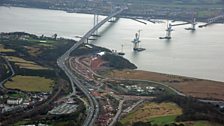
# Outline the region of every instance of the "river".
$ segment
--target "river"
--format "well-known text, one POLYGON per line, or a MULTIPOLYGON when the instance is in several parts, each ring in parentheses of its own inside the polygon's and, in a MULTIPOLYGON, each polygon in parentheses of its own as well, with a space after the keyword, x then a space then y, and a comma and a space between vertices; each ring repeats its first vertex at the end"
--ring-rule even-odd
MULTIPOLYGON (((220 81, 224 81, 224 37, 224 24, 216 24, 203 28, 199 28, 194 32, 183 29, 191 25, 180 26, 174 27, 174 31, 172 33, 172 40, 169 41, 157 39, 160 37, 165 35, 165 31, 166 23, 159 23, 155 24, 149 23, 145 25, 130 19, 125 19, 121 18, 115 23, 106 23, 99 31, 101 34, 97 41, 91 42, 97 45, 116 50, 121 51, 121 45, 124 45, 123 50, 125 53, 125 58, 136 64, 139 70, 144 70, 156 72, 172 74, 220 81), (131 42, 133 40, 135 33, 139 30, 141 30, 141 41, 140 46, 146 48, 146 50, 141 52, 136 53, 132 51, 133 46, 131 42)), ((49 36, 53 35, 55 33, 62 37, 71 38, 75 38, 75 36, 81 36, 93 26, 93 15, 86 14, 68 13, 63 11, 27 8, 11 7, 0 7, 0 32, 10 32, 21 31, 41 35, 43 34, 49 36)), ((100 16, 100 20, 104 18, 104 16, 100 16)), ((182 22, 174 22, 178 24, 182 22)))

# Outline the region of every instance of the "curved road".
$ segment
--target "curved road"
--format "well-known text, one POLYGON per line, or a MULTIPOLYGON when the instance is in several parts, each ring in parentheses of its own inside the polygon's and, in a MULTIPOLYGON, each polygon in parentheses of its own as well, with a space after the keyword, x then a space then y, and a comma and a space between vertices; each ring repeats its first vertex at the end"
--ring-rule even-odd
POLYGON ((58 57, 57 63, 59 67, 63 70, 68 77, 71 83, 72 88, 72 92, 70 95, 70 96, 75 95, 75 85, 85 94, 89 101, 90 106, 87 111, 87 116, 84 122, 83 126, 92 126, 94 123, 96 119, 99 112, 99 105, 95 97, 92 96, 92 94, 90 94, 87 88, 83 85, 81 83, 79 80, 65 64, 65 62, 68 58, 71 52, 75 50, 78 46, 82 44, 98 29, 105 23, 110 19, 115 16, 119 14, 123 11, 127 9, 127 7, 124 7, 119 10, 113 13, 109 16, 100 22, 86 33, 83 37, 68 50, 59 58, 58 57))
POLYGON ((4 88, 4 83, 14 76, 15 74, 15 72, 11 65, 7 59, 3 57, 5 60, 7 64, 7 65, 12 73, 11 75, 2 81, 0 83, 0 88, 4 90, 6 90, 5 86, 4 88))

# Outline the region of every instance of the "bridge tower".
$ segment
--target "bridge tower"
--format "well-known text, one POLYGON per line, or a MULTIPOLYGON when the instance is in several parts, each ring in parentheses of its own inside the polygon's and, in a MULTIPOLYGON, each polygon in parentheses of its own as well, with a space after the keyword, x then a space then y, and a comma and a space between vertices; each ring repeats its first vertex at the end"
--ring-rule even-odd
POLYGON ((171 32, 173 31, 171 23, 169 23, 167 22, 166 36, 165 39, 171 39, 171 32))
POLYGON ((197 23, 196 22, 196 18, 194 18, 192 24, 192 30, 195 30, 195 27, 197 23))
MULTIPOLYGON (((113 13, 115 9, 113 4, 111 2, 110 5, 110 9, 111 13, 110 11, 111 15, 113 13)), ((116 21, 116 17, 112 17, 108 22, 115 22, 116 21)))
POLYGON ((134 45, 133 50, 137 50, 139 48, 140 38, 140 31, 142 30, 139 30, 138 33, 135 34, 135 37, 132 42, 134 45))
MULTIPOLYGON (((99 18, 98 9, 100 5, 100 0, 96 0, 94 1, 93 2, 93 3, 95 7, 93 8, 96 8, 92 11, 94 11, 93 28, 94 27, 99 23, 99 18)), ((96 37, 100 36, 98 34, 98 29, 91 35, 96 37)))
MULTIPOLYGON (((94 22, 93 27, 95 27, 99 22, 99 16, 95 11, 94 15, 94 19, 93 24, 94 22)), ((98 36, 98 28, 93 34, 93 36, 98 36)))
MULTIPOLYGON (((173 31, 172 26, 176 26, 174 25, 172 25, 171 22, 170 24, 168 20, 167 23, 166 36, 164 37, 159 37, 159 39, 169 39, 167 40, 171 39, 171 32, 173 31)), ((178 23, 178 25, 179 25, 179 24, 178 23)))

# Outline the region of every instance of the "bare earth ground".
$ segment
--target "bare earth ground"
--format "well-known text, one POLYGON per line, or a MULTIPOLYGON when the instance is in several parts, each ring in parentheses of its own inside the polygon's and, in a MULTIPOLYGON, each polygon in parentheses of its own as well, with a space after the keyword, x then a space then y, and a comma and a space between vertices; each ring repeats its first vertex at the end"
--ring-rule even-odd
POLYGON ((133 70, 124 70, 120 71, 116 70, 114 70, 107 73, 108 78, 109 77, 115 78, 132 79, 137 79, 154 81, 163 83, 171 86, 172 87, 185 94, 188 95, 199 98, 210 99, 224 100, 224 82, 219 82, 207 80, 198 79, 194 78, 178 76, 174 75, 163 74, 159 73, 145 71, 133 70))

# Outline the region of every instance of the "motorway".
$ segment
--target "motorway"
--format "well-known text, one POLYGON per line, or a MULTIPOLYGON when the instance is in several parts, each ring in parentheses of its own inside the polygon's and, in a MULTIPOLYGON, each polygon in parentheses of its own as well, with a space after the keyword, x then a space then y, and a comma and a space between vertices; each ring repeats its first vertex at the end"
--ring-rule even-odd
POLYGON ((70 81, 72 88, 72 92, 69 96, 76 95, 76 90, 75 85, 85 94, 88 99, 90 105, 88 109, 87 110, 87 116, 84 122, 83 126, 90 126, 94 125, 94 124, 99 112, 99 104, 95 97, 91 94, 90 94, 88 90, 79 80, 65 64, 65 61, 68 60, 70 53, 79 47, 79 45, 83 44, 91 35, 105 23, 110 19, 115 16, 119 14, 123 11, 127 9, 127 7, 124 7, 122 8, 108 16, 108 17, 104 19, 91 29, 76 43, 59 58, 57 59, 57 63, 59 67, 63 70, 68 77, 70 81))

